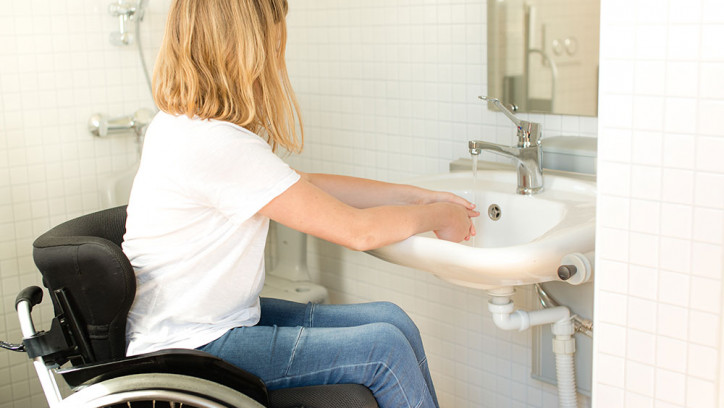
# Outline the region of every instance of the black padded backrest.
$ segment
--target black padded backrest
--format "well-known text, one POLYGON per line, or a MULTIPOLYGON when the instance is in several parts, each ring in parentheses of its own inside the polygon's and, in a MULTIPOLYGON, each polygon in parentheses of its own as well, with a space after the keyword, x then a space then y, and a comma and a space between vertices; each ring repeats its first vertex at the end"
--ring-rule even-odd
POLYGON ((70 327, 80 346, 84 363, 109 360, 124 357, 126 349, 125 332, 127 314, 135 296, 136 284, 134 272, 129 261, 120 248, 125 233, 126 205, 82 216, 58 225, 36 239, 33 245, 33 257, 36 265, 43 275, 43 282, 52 296, 56 315, 64 314, 65 320, 73 325, 72 319, 68 319, 69 314, 74 314, 77 327, 70 327), (83 350, 83 342, 90 351, 83 350))

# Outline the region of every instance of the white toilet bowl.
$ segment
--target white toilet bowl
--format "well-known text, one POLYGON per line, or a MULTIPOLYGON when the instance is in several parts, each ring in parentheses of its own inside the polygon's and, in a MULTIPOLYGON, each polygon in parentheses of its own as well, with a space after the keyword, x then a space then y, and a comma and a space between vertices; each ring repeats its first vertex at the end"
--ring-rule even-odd
POLYGON ((270 297, 305 303, 309 302, 316 303, 326 303, 328 299, 328 293, 326 288, 311 281, 306 262, 307 248, 307 235, 272 221, 270 224, 269 239, 267 243, 267 270, 264 287, 261 293, 261 297, 270 297))

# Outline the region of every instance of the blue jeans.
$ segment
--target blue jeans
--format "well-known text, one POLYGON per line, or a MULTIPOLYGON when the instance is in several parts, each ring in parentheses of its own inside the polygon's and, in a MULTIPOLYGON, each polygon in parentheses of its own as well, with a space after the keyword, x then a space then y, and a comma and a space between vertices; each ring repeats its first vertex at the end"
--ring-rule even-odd
POLYGON ((270 390, 284 388, 323 384, 354 383, 365 385, 372 391, 381 408, 418 408, 438 407, 437 401, 418 329, 404 311, 392 303, 382 302, 348 305, 301 304, 277 299, 261 298, 261 320, 256 326, 236 328, 199 349, 227 361, 260 377, 270 390))

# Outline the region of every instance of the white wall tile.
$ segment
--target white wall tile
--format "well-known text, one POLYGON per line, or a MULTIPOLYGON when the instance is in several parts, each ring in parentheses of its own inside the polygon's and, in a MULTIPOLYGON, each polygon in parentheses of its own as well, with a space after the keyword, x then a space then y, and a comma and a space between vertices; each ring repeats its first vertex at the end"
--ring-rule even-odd
POLYGON ((628 302, 628 313, 627 320, 620 323, 629 327, 635 328, 638 330, 655 333, 657 329, 658 321, 664 319, 657 309, 657 305, 655 301, 647 300, 634 297, 629 297, 628 302))
POLYGON ((691 247, 689 239, 684 239, 662 236, 660 242, 660 258, 659 262, 660 270, 671 271, 686 274, 690 273, 691 261, 691 247))
POLYGON ((701 18, 701 14, 702 6, 701 2, 682 0, 669 0, 669 9, 668 18, 671 23, 698 23, 701 18))
MULTIPOLYGON (((718 118, 724 115, 724 100, 709 100, 705 99, 700 101, 698 120, 698 128, 700 133, 704 135, 716 136, 719 140, 713 141, 714 145, 710 147, 713 149, 721 149, 724 143, 721 139, 722 132, 721 128, 715 125, 713 118, 718 118)), ((719 165, 716 168, 720 171, 724 165, 720 159, 716 164, 713 160, 709 159, 706 164, 709 166, 719 165)))
POLYGON ((717 400, 717 389, 715 382, 702 380, 690 377, 687 380, 687 399, 686 401, 687 407, 709 407, 716 406, 717 400))
POLYGON ((638 394, 631 392, 627 392, 625 396, 625 405, 609 405, 612 406, 621 406, 647 408, 654 408, 654 398, 638 394))
MULTIPOLYGON (((633 89, 629 88, 629 93, 635 93, 641 95, 659 96, 664 95, 667 91, 667 71, 665 62, 662 60, 655 60, 651 61, 636 61, 634 70, 635 74, 633 84, 633 89)), ((616 63, 628 68, 625 64, 632 62, 628 61, 616 61, 616 63)), ((625 76, 624 72, 619 74, 625 76)))
POLYGON ((700 72, 699 93, 702 98, 711 98, 724 99, 724 79, 721 74, 724 70, 724 63, 702 63, 700 66, 700 72))
MULTIPOLYGON (((623 389, 625 384, 625 376, 621 374, 625 372, 625 359, 623 358, 603 353, 599 353, 597 356, 597 362, 594 364, 595 376, 600 384, 606 385, 623 389)), ((615 405, 603 405, 606 406, 617 406, 615 405)))
MULTIPOLYGON (((652 131, 655 127, 644 125, 647 120, 655 121, 660 124, 663 122, 661 115, 663 112, 663 102, 656 107, 650 105, 647 109, 658 110, 657 117, 653 117, 650 115, 637 115, 637 120, 634 126, 640 129, 646 129, 633 131, 632 147, 632 162, 636 164, 655 166, 661 165, 664 140, 664 136, 662 132, 658 131, 652 131)), ((663 98, 653 98, 654 100, 663 101, 663 98)))
POLYGON ((692 233, 693 211, 689 205, 670 203, 661 203, 661 234, 668 237, 686 239, 690 239, 692 233))
MULTIPOLYGON (((629 279, 629 294, 649 300, 656 300, 658 296, 658 281, 659 277, 657 269, 645 267, 637 265, 628 265, 630 270, 629 279)), ((646 322, 655 316, 655 304, 651 303, 646 303, 649 305, 650 311, 643 316, 637 323, 646 322)), ((636 298, 629 298, 629 308, 636 308, 641 307, 638 305, 632 305, 631 302, 637 302, 636 298)), ((639 323, 630 325, 635 328, 640 328, 639 323)), ((603 267, 606 265, 599 265, 603 267)), ((624 270, 625 268, 618 268, 624 270)), ((653 325, 651 329, 653 332, 653 325)))
POLYGON ((691 314, 686 307, 675 306, 659 302, 657 310, 657 335, 669 337, 681 340, 687 340, 688 336, 688 329, 690 325, 691 314))
POLYGON ((656 366, 666 370, 682 373, 685 373, 687 368, 687 344, 685 341, 668 337, 657 337, 656 342, 656 366))
POLYGON ((676 98, 670 97, 666 99, 665 106, 664 130, 668 132, 677 133, 692 133, 696 132, 698 122, 698 101, 693 98, 676 98))
POLYGON ((653 396, 654 394, 655 367, 649 365, 636 363, 637 362, 629 362, 626 366, 626 390, 634 392, 646 396, 653 396))
POLYGON ((717 376, 719 357, 717 349, 709 347, 693 344, 688 345, 688 355, 687 372, 689 376, 710 381, 715 381, 717 376))
POLYGON ((669 168, 678 168, 695 169, 696 139, 692 134, 687 134, 669 133, 664 135, 663 156, 663 165, 669 168))
POLYGON ((664 169, 662 175, 663 179, 662 186, 662 193, 661 197, 662 201, 669 203, 691 204, 693 201, 694 173, 688 170, 672 169, 664 169))
POLYGON ((692 274, 698 276, 716 279, 722 279, 724 274, 724 251, 720 245, 711 244, 700 242, 692 242, 692 274))
POLYGON ((657 361, 656 357, 657 347, 655 347, 656 343, 656 338, 654 334, 636 330, 628 330, 626 335, 627 339, 626 352, 626 357, 630 360, 645 364, 652 365, 657 361))
POLYGON ((702 0, 702 19, 704 23, 724 23, 724 4, 717 0, 702 0))
POLYGON ((686 390, 686 377, 682 374, 662 369, 657 369, 655 380, 656 382, 655 397, 659 400, 679 406, 685 404, 686 390))
MULTIPOLYGON (((616 235, 599 228, 597 251, 602 258, 616 260, 607 264, 599 263, 598 277, 610 266, 614 277, 629 269, 626 332, 629 350, 641 350, 641 343, 648 341, 656 351, 654 401, 646 398, 646 384, 630 379, 616 390, 626 396, 625 406, 686 407, 715 405, 719 380, 722 272, 724 260, 723 191, 721 177, 724 173, 721 157, 724 147, 721 131, 712 119, 724 115, 719 66, 724 59, 719 39, 724 31, 722 2, 670 0, 654 4, 647 0, 636 0, 631 3, 605 2, 602 6, 602 38, 623 42, 622 33, 635 33, 635 55, 616 50, 613 43, 601 48, 601 78, 614 73, 624 78, 623 85, 611 94, 602 89, 599 115, 599 156, 600 202, 629 201, 629 228, 616 224, 617 216, 609 205, 598 208, 599 225, 616 225, 616 235), (631 136, 630 150, 622 155, 605 136, 610 133, 631 136), (616 102, 633 100, 634 117, 617 117, 616 102), (628 251, 614 255, 615 246, 600 239, 628 238, 628 251), (614 185, 613 178, 622 177, 625 168, 631 168, 631 182, 624 188, 614 185), (653 146, 647 146, 644 131, 655 135, 658 129, 662 131, 661 145, 658 138, 652 138, 653 146), (621 16, 631 9, 637 18, 621 16), (658 123, 644 128, 647 119, 658 123), (651 106, 654 112, 644 112, 645 105, 651 106), (629 85, 630 75, 634 75, 634 83, 629 85), (663 104, 663 114, 657 113, 663 104)), ((637 358, 629 351, 623 364, 626 374, 648 370, 650 358, 637 358)), ((611 384, 595 379, 597 391, 613 392, 611 384)), ((622 369, 620 365, 603 369, 622 369)))
POLYGON ((710 347, 719 347, 719 336, 721 324, 718 313, 712 313, 695 310, 690 310, 689 315, 688 327, 689 342, 692 343, 710 347))
POLYGON ((724 26, 721 24, 705 24, 701 26, 701 58, 703 61, 718 62, 724 61, 724 50, 718 40, 724 35, 724 26))
POLYGON ((629 261, 634 264, 650 267, 658 267, 659 265, 660 237, 656 235, 636 233, 632 232, 629 236, 629 261))
MULTIPOLYGON (((668 216, 667 212, 662 210, 660 202, 648 200, 633 199, 630 205, 630 221, 629 225, 619 227, 622 228, 628 227, 631 231, 652 234, 658 234, 666 222, 668 216)), ((618 200, 626 200, 615 198, 618 200)))
POLYGON ((694 208, 693 231, 693 238, 698 241, 721 245, 724 241, 724 210, 707 208, 694 208))
POLYGON ((720 174, 706 173, 698 172, 695 176, 695 183, 694 202, 697 206, 717 208, 724 208, 724 175, 720 174))
POLYGON ((659 298, 661 302, 686 307, 689 305, 690 283, 690 277, 684 274, 666 271, 660 272, 659 285, 659 298))
MULTIPOLYGON (((667 26, 660 24, 642 24, 635 27, 635 58, 642 60, 665 59, 667 55, 667 50, 668 46, 666 41, 667 35, 667 26)), ((650 8, 645 7, 650 10, 659 10, 659 7, 650 8)), ((641 1, 635 3, 641 5, 641 1)), ((656 23, 661 21, 657 19, 656 23)))
POLYGON ((662 175, 662 168, 654 166, 633 165, 631 168, 631 196, 640 199, 649 199, 658 200, 661 196, 661 188, 663 180, 662 175))
POLYGON ((667 36, 668 40, 667 55, 668 59, 675 61, 686 61, 698 59, 700 54, 701 34, 700 26, 691 24, 673 25, 668 25, 667 36))

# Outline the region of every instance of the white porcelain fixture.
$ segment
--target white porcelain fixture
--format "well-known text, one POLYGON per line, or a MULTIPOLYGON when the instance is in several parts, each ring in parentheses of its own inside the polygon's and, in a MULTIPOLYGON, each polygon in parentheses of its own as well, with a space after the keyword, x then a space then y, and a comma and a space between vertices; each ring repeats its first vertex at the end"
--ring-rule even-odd
POLYGON ((367 252, 389 262, 429 272, 446 281, 471 288, 489 289, 559 280, 558 271, 564 256, 575 253, 587 254, 594 250, 595 227, 595 200, 596 186, 593 178, 565 172, 545 172, 545 189, 536 195, 516 195, 517 171, 512 170, 479 170, 475 182, 472 172, 457 172, 421 177, 406 182, 429 189, 453 192, 475 203, 481 214, 475 221, 477 236, 468 242, 454 243, 437 239, 432 232, 413 236, 403 241, 367 252))

